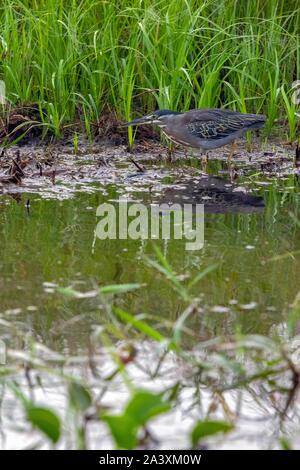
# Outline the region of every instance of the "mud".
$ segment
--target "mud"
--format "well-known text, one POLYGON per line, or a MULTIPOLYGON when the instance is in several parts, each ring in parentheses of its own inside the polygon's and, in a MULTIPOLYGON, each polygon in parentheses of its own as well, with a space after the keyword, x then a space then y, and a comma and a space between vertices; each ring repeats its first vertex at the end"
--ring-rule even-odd
POLYGON ((228 152, 225 147, 209 153, 207 164, 200 155, 176 147, 171 154, 165 146, 151 140, 138 143, 130 152, 126 145, 108 145, 103 142, 91 144, 81 141, 76 154, 72 142, 42 145, 28 145, 16 146, 0 152, 0 194, 38 193, 41 197, 62 199, 71 197, 77 192, 95 192, 109 184, 119 185, 124 193, 140 190, 158 196, 164 188, 167 202, 180 202, 179 200, 203 202, 214 211, 219 212, 218 207, 223 212, 224 207, 249 205, 257 208, 261 206, 261 202, 246 195, 251 191, 251 185, 245 184, 245 179, 250 178, 249 183, 268 184, 267 180, 272 177, 283 178, 291 174, 298 178, 300 163, 299 152, 290 145, 254 142, 250 152, 245 150, 246 142, 240 140, 232 162, 227 161, 228 152))

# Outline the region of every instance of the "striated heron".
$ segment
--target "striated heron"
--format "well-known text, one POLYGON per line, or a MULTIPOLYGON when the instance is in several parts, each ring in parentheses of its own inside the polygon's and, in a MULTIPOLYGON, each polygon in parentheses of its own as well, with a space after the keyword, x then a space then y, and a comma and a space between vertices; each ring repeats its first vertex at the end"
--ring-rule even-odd
MULTIPOLYGON (((145 116, 124 124, 125 127, 148 124, 155 124, 159 126, 167 137, 176 143, 186 146, 200 149, 203 152, 221 147, 228 144, 234 144, 235 139, 239 138, 244 132, 250 131, 261 128, 265 122, 265 116, 253 114, 245 114, 229 110, 215 109, 194 109, 186 112, 177 112, 169 110, 159 110, 145 116)), ((229 157, 229 160, 232 157, 233 147, 229 157)))

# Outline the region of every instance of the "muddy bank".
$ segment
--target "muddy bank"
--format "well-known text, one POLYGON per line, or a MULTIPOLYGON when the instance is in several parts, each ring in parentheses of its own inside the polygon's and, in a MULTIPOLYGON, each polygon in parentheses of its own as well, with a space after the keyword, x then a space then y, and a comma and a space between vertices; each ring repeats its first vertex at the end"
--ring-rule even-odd
MULTIPOLYGON (((178 147, 170 154, 167 148, 158 143, 144 141, 135 145, 131 151, 124 145, 109 145, 102 143, 89 144, 81 142, 76 153, 71 142, 46 145, 24 145, 3 150, 0 155, 0 194, 39 193, 41 197, 62 199, 70 197, 77 192, 94 192, 108 184, 120 185, 121 192, 129 194, 137 189, 155 196, 161 193, 162 189, 167 190, 169 195, 168 202, 194 201, 213 205, 216 198, 220 201, 220 195, 225 194, 225 206, 234 206, 237 200, 236 195, 227 198, 226 194, 234 192, 246 194, 253 190, 253 181, 267 185, 267 179, 272 177, 283 178, 293 173, 298 179, 299 167, 299 151, 295 159, 295 149, 289 145, 276 145, 269 143, 262 146, 258 141, 254 142, 250 152, 245 150, 245 140, 240 140, 232 164, 228 165, 226 147, 209 153, 208 163, 204 165, 201 156, 178 147), (251 184, 247 185, 247 176, 251 184), (211 177, 220 178, 214 181, 211 177), (240 183, 241 177, 243 181, 242 187, 240 183)), ((242 204, 254 202, 243 198, 242 204)), ((260 206, 255 201, 253 206, 260 206)))

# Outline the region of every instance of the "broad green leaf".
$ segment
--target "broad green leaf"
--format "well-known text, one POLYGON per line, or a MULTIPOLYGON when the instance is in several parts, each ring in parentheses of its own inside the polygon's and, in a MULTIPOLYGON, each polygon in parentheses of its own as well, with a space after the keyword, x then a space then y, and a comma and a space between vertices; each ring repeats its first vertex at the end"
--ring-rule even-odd
POLYGON ((70 287, 58 287, 57 292, 69 297, 79 299, 91 298, 95 297, 99 294, 113 294, 111 293, 118 294, 125 293, 142 287, 142 284, 132 283, 134 284, 122 284, 110 285, 102 287, 97 290, 94 290, 85 292, 81 292, 74 289, 70 287))
POLYGON ((137 435, 138 427, 135 421, 128 415, 124 414, 125 415, 115 416, 105 415, 101 417, 107 424, 111 432, 113 438, 118 448, 130 450, 135 448, 137 444, 137 435))
POLYGON ((146 391, 141 391, 136 392, 127 405, 125 409, 125 414, 130 416, 136 423, 142 426, 146 424, 149 419, 162 413, 169 411, 170 407, 170 404, 163 400, 161 394, 157 394, 146 391))
POLYGON ((125 323, 127 323, 131 325, 138 330, 147 336, 157 341, 164 341, 167 339, 157 331, 150 326, 145 322, 141 320, 140 320, 126 312, 118 308, 114 308, 114 313, 125 323))
POLYGON ((55 443, 59 440, 61 431, 61 427, 60 420, 56 414, 47 408, 30 406, 26 409, 27 415, 27 419, 37 428, 41 431, 55 443))
POLYGON ((197 423, 193 429, 191 435, 192 445, 194 446, 202 439, 209 436, 219 433, 225 433, 230 431, 233 429, 233 425, 229 423, 222 421, 215 421, 205 420, 197 423))
POLYGON ((284 450, 292 450, 291 444, 289 440, 285 437, 282 437, 280 440, 281 448, 284 450))
POLYGON ((65 287, 58 287, 56 291, 64 295, 72 298, 81 299, 93 298, 97 296, 98 294, 99 293, 95 290, 85 292, 81 292, 69 287, 63 288, 65 287))
POLYGON ((124 284, 110 285, 99 288, 99 292, 102 294, 117 293, 115 294, 121 293, 125 293, 134 290, 138 289, 143 286, 141 285, 143 284, 134 283, 130 284, 124 284))
POLYGON ((77 298, 79 295, 81 293, 72 288, 68 287, 58 287, 56 291, 62 294, 70 297, 77 298))
POLYGON ((69 391, 68 389, 70 403, 74 408, 78 410, 85 411, 92 403, 92 399, 90 394, 88 390, 81 385, 75 382, 72 382, 69 386, 69 391))
POLYGON ((141 390, 142 391, 137 391, 129 401, 122 415, 115 416, 109 415, 102 415, 101 419, 106 422, 116 443, 119 448, 128 449, 132 449, 136 447, 137 443, 137 434, 139 429, 147 423, 150 419, 159 414, 166 412, 170 409, 170 405, 162 399, 161 394, 157 394, 141 390))

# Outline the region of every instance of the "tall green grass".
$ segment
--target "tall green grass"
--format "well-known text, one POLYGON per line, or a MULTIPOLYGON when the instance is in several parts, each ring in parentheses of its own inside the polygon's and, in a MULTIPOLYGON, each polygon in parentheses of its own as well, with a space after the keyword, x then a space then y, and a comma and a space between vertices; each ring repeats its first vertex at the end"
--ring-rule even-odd
POLYGON ((291 102, 291 83, 300 77, 299 28, 300 22, 300 7, 296 0, 273 0, 254 2, 231 0, 117 0, 2 0, 0 8, 0 79, 5 81, 9 101, 13 104, 20 102, 38 102, 45 111, 44 124, 59 134, 65 126, 80 120, 89 136, 93 134, 93 125, 105 111, 114 111, 119 119, 129 119, 132 115, 163 107, 180 110, 186 110, 193 107, 229 107, 244 112, 263 112, 268 116, 267 131, 271 130, 276 120, 281 118, 288 124, 290 140, 296 138, 296 123, 291 102))

